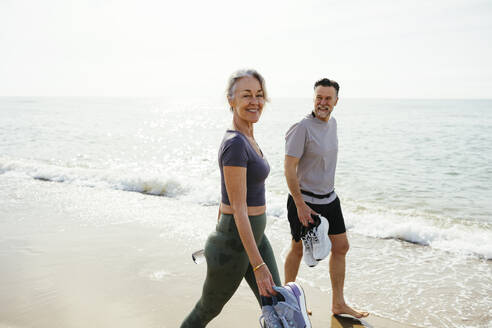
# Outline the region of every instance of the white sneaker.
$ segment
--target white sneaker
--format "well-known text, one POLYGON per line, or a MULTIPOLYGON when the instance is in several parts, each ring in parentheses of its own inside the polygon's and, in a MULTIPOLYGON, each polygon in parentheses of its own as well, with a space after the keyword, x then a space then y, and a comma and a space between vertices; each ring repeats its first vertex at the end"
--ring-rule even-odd
POLYGON ((317 265, 318 261, 314 258, 313 253, 313 247, 312 240, 313 230, 311 229, 301 238, 303 245, 303 257, 304 261, 309 267, 313 267, 317 265))
POLYGON ((331 242, 328 236, 329 224, 328 220, 324 216, 319 216, 320 222, 318 226, 312 228, 308 234, 312 231, 311 235, 312 243, 312 251, 313 257, 316 261, 320 261, 326 258, 329 254, 331 250, 331 242))

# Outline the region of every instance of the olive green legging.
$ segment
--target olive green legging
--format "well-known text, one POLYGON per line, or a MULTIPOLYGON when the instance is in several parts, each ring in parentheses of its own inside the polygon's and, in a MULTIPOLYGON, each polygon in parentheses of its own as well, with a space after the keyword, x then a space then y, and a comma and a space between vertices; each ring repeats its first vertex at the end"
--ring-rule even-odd
MULTIPOLYGON (((260 297, 254 274, 247 255, 240 239, 233 215, 223 213, 216 229, 208 238, 205 247, 205 256, 207 263, 207 274, 201 297, 193 310, 182 323, 181 328, 197 328, 204 327, 215 317, 220 313, 223 307, 232 296, 238 288, 244 277, 261 305, 260 297)), ((281 285, 280 279, 272 248, 264 232, 266 224, 266 214, 254 216, 248 216, 256 243, 263 260, 268 267, 277 286, 281 285)))

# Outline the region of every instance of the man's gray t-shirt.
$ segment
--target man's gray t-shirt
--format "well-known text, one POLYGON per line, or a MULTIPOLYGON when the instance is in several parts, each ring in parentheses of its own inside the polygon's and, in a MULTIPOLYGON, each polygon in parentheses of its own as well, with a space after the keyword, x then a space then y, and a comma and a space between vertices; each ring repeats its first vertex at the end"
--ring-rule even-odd
MULTIPOLYGON (((322 195, 330 193, 334 190, 335 174, 338 150, 337 123, 333 116, 326 122, 318 119, 311 113, 299 122, 295 124, 287 131, 286 136, 285 154, 293 157, 300 158, 297 170, 297 176, 299 183, 301 189, 315 194, 322 195)), ((332 202, 337 197, 334 192, 330 197, 321 199, 302 194, 304 201, 315 204, 326 204, 332 202)))

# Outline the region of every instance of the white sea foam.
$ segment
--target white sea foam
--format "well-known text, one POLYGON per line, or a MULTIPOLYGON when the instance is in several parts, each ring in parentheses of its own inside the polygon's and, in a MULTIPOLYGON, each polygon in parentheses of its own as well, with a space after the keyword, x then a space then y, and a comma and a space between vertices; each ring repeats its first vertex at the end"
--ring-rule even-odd
POLYGON ((165 278, 164 277, 171 275, 171 274, 165 271, 161 270, 162 271, 157 271, 153 272, 148 275, 149 279, 155 281, 161 281, 165 278))
POLYGON ((486 223, 465 223, 437 217, 424 217, 414 213, 408 214, 390 210, 382 210, 380 209, 373 212, 366 210, 362 212, 356 211, 346 211, 345 215, 348 228, 352 231, 367 236, 385 239, 398 239, 454 253, 468 255, 473 255, 490 260, 492 257, 492 235, 490 227, 486 227, 486 223))
MULTIPOLYGON (((343 212, 347 230, 365 236, 383 239, 396 239, 458 254, 469 256, 475 256, 488 260, 492 260, 492 230, 489 223, 480 222, 476 223, 465 221, 465 222, 437 216, 426 216, 414 211, 398 211, 386 208, 364 207, 347 203, 342 203, 343 212)), ((283 197, 270 194, 267 200, 267 215, 286 220, 287 212, 285 203, 287 196, 283 197)))
MULTIPOLYGON (((488 223, 473 224, 439 218, 424 217, 414 213, 404 213, 387 209, 361 210, 344 207, 345 216, 347 227, 350 231, 367 236, 385 239, 398 239, 458 254, 473 255, 490 260, 492 256, 492 235, 490 227, 486 228, 482 226, 488 223)), ((60 166, 32 160, 15 160, 0 158, 0 173, 22 176, 41 180, 73 184, 87 187, 106 188, 167 197, 179 197, 197 204, 205 206, 218 206, 220 196, 218 183, 212 184, 188 181, 186 177, 166 177, 165 174, 137 172, 133 170, 100 170, 85 168, 60 166)), ((267 215, 275 217, 286 217, 285 197, 267 193, 268 204, 267 215)))
POLYGON ((0 157, 0 173, 5 174, 10 174, 28 177, 40 180, 73 184, 88 187, 97 187, 136 192, 147 194, 169 197, 175 197, 186 193, 188 188, 173 177, 166 177, 165 174, 136 172, 129 170, 107 170, 60 166, 31 160, 11 160, 0 157))

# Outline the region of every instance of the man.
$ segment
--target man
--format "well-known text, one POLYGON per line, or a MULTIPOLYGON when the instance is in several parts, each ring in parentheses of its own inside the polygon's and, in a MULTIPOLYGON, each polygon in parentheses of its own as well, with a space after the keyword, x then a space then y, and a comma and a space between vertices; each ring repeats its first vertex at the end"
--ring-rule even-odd
MULTIPOLYGON (((345 303, 343 292, 345 275, 345 258, 349 245, 339 199, 334 191, 334 181, 338 149, 337 126, 336 119, 330 116, 338 101, 339 83, 325 78, 316 82, 314 86, 314 110, 302 120, 291 127, 286 134, 285 175, 290 192, 288 200, 288 216, 293 240, 285 264, 285 283, 295 281, 303 254, 303 246, 301 240, 303 229, 315 223, 310 214, 316 215, 320 214, 328 219, 329 225, 328 235, 332 245, 329 267, 332 287, 332 314, 348 314, 357 318, 366 317, 368 313, 354 310, 345 303)), ((312 253, 304 255, 310 257, 313 262, 312 253)), ((314 260, 313 266, 318 263, 314 260)))

